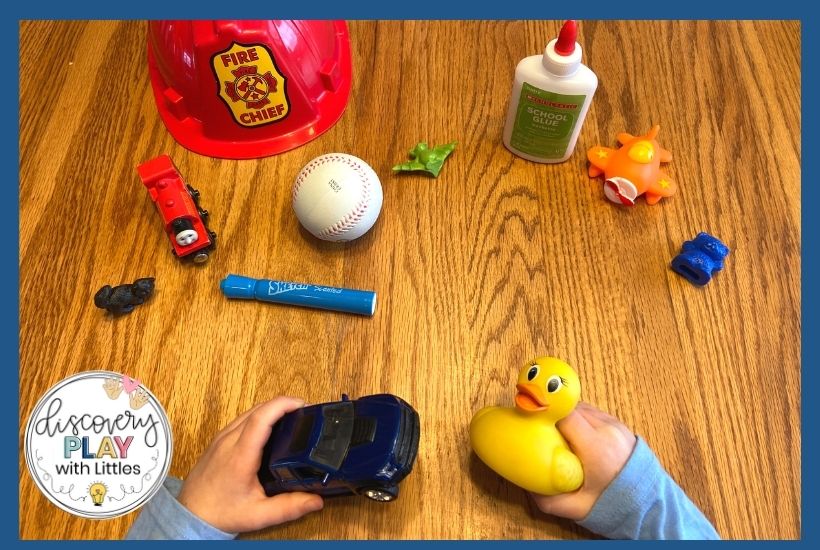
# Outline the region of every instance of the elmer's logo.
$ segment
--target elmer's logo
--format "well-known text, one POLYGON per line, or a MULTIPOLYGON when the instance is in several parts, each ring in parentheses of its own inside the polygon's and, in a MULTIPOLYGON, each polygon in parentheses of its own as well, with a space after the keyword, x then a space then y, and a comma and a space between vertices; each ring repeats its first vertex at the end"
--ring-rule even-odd
POLYGON ((50 389, 38 402, 27 423, 25 435, 25 451, 28 468, 37 486, 53 504, 70 513, 87 518, 99 519, 116 517, 128 513, 144 504, 160 489, 169 469, 172 451, 171 431, 165 412, 154 396, 138 381, 123 375, 105 371, 90 371, 69 377, 50 389))
POLYGON ((228 49, 215 54, 211 60, 218 85, 219 95, 232 113, 234 120, 242 126, 251 127, 264 125, 284 119, 287 115, 290 107, 286 92, 286 80, 276 66, 271 53, 266 47, 260 44, 242 45, 233 42, 228 49))

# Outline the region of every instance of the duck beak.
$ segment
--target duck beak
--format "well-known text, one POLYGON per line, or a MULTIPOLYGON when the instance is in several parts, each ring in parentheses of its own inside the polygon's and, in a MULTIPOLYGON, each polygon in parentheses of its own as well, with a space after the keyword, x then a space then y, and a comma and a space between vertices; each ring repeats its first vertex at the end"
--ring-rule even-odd
POLYGON ((515 397, 515 403, 517 407, 525 411, 532 412, 546 410, 549 406, 541 390, 537 385, 530 383, 520 383, 515 386, 518 391, 515 397))

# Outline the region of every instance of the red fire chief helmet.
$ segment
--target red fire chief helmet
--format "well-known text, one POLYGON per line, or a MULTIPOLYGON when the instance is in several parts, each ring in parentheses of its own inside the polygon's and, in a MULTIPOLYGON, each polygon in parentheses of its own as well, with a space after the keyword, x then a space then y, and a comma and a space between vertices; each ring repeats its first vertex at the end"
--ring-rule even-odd
POLYGON ((220 21, 150 21, 148 31, 148 63, 154 95, 160 115, 172 136, 184 147, 207 156, 236 159, 256 158, 280 153, 299 146, 322 134, 338 121, 346 107, 351 87, 351 56, 348 31, 344 21, 263 20, 259 21, 224 20, 220 21))

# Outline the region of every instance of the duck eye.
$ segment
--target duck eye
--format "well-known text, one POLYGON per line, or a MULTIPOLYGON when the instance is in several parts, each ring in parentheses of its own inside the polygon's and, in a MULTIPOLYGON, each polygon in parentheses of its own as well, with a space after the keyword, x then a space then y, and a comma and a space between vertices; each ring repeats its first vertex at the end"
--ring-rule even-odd
POLYGON ((528 381, 532 381, 537 375, 539 371, 539 370, 538 366, 532 366, 528 372, 527 376, 528 380, 528 381))
POLYGON ((559 376, 553 376, 548 379, 547 385, 547 391, 550 393, 555 393, 560 389, 561 385, 561 380, 559 376))

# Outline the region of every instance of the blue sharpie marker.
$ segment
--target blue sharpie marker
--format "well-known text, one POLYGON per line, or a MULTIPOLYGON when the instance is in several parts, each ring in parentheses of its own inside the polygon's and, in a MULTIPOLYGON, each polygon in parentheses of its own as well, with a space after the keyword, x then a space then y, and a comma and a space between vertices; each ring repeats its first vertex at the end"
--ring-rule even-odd
POLYGON ((224 295, 229 298, 240 299, 254 299, 269 302, 315 308, 370 316, 374 314, 376 303, 376 292, 299 283, 252 278, 233 274, 229 274, 220 282, 220 287, 224 295))

